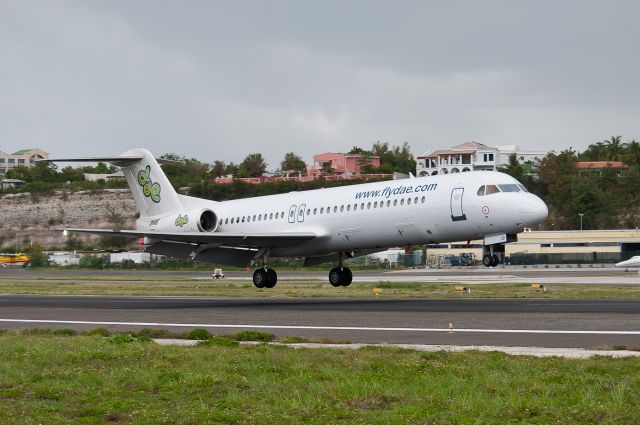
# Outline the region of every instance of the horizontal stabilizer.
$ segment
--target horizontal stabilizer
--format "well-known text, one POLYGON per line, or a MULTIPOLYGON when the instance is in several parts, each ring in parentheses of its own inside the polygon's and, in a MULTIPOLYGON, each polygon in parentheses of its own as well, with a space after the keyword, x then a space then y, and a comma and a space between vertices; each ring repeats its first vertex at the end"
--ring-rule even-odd
POLYGON ((188 232, 180 233, 126 230, 96 229, 66 228, 68 229, 62 229, 65 235, 70 232, 75 233, 86 233, 107 236, 132 237, 147 237, 156 242, 163 241, 180 242, 196 244, 210 244, 213 246, 218 246, 223 245, 233 247, 266 247, 277 248, 295 246, 299 244, 313 239, 317 237, 316 233, 306 232, 259 233, 230 233, 216 232, 212 233, 202 232, 188 232))
MULTIPOLYGON (((127 166, 144 159, 142 156, 115 156, 111 157, 88 157, 66 158, 58 158, 40 159, 37 161, 52 162, 106 162, 121 166, 127 166)), ((156 158, 156 161, 161 164, 179 164, 182 162, 160 158, 156 158)))

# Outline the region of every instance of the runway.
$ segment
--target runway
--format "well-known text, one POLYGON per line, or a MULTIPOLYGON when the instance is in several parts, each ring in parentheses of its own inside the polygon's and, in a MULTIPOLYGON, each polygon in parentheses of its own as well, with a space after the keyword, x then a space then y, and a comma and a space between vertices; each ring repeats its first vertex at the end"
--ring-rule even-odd
POLYGON ((593 348, 621 344, 631 347, 640 347, 640 300, 432 299, 313 299, 305 298, 283 299, 177 297, 43 296, 4 295, 0 297, 0 327, 69 327, 79 329, 106 327, 112 330, 139 329, 143 327, 161 327, 180 332, 196 327, 206 327, 213 333, 232 333, 242 329, 256 329, 271 332, 279 336, 293 335, 312 338, 326 338, 338 341, 381 343, 481 345, 593 348))
MULTIPOLYGON (((624 269, 609 267, 543 267, 501 266, 496 268, 472 267, 437 269, 375 270, 354 270, 354 282, 408 282, 431 283, 449 283, 470 285, 479 284, 510 283, 540 283, 550 285, 574 284, 621 285, 640 285, 639 269, 624 269)), ((73 269, 47 270, 0 269, 0 280, 18 278, 22 281, 35 280, 45 278, 49 280, 59 279, 63 281, 71 277, 88 277, 96 280, 102 277, 124 279, 186 279, 211 280, 211 272, 205 271, 117 270, 77 270, 73 269)), ((328 275, 328 271, 278 271, 278 281, 327 281, 328 275)), ((225 271, 226 279, 251 281, 253 270, 248 271, 225 271)))

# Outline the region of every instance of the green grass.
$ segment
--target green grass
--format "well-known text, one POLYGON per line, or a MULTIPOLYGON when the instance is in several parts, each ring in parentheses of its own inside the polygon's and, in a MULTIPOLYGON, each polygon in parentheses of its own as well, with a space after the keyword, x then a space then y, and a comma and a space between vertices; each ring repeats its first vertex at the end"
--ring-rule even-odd
POLYGON ((576 284, 550 285, 546 293, 531 288, 531 284, 493 284, 471 285, 471 294, 456 292, 453 284, 439 283, 395 282, 362 283, 357 282, 348 287, 335 288, 324 282, 312 281, 296 281, 282 280, 274 289, 256 289, 249 280, 190 280, 162 279, 133 281, 129 278, 111 277, 107 280, 102 278, 67 278, 66 281, 14 277, 0 279, 0 294, 79 295, 139 295, 170 296, 201 296, 279 298, 286 297, 326 297, 355 298, 374 297, 373 288, 382 288, 380 298, 533 298, 618 299, 640 298, 640 285, 580 285, 576 284))
POLYGON ((0 336, 0 423, 95 424, 109 423, 136 424, 176 423, 180 424, 225 423, 285 424, 298 423, 446 424, 509 423, 592 423, 637 424, 640 407, 640 358, 574 360, 509 356, 499 353, 425 353, 389 348, 366 348, 357 350, 295 349, 262 345, 252 346, 206 343, 193 347, 159 346, 151 342, 125 338, 114 343, 113 337, 85 336, 16 335, 11 333, 0 336))

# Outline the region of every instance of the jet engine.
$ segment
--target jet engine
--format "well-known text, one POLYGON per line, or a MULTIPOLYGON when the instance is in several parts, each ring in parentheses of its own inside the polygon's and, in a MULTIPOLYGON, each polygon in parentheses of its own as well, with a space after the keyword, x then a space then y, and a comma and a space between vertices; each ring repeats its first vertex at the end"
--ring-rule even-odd
POLYGON ((149 222, 142 224, 152 230, 162 232, 215 232, 218 226, 218 219, 216 214, 210 209, 198 209, 194 210, 190 210, 163 216, 159 218, 153 219, 149 222))

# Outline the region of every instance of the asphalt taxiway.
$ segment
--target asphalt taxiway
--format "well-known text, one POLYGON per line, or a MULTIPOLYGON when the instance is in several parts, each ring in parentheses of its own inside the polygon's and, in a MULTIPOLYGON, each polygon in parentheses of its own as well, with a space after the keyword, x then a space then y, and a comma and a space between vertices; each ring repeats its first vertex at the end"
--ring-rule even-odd
POLYGON ((1 295, 0 300, 0 328, 47 327, 69 327, 79 329, 103 327, 113 330, 139 329, 145 327, 160 327, 180 332, 201 326, 217 334, 232 333, 242 329, 256 329, 282 336, 290 335, 367 343, 444 344, 594 348, 601 346, 623 345, 640 348, 640 300, 476 299, 275 299, 240 298, 97 296, 47 296, 1 295))

